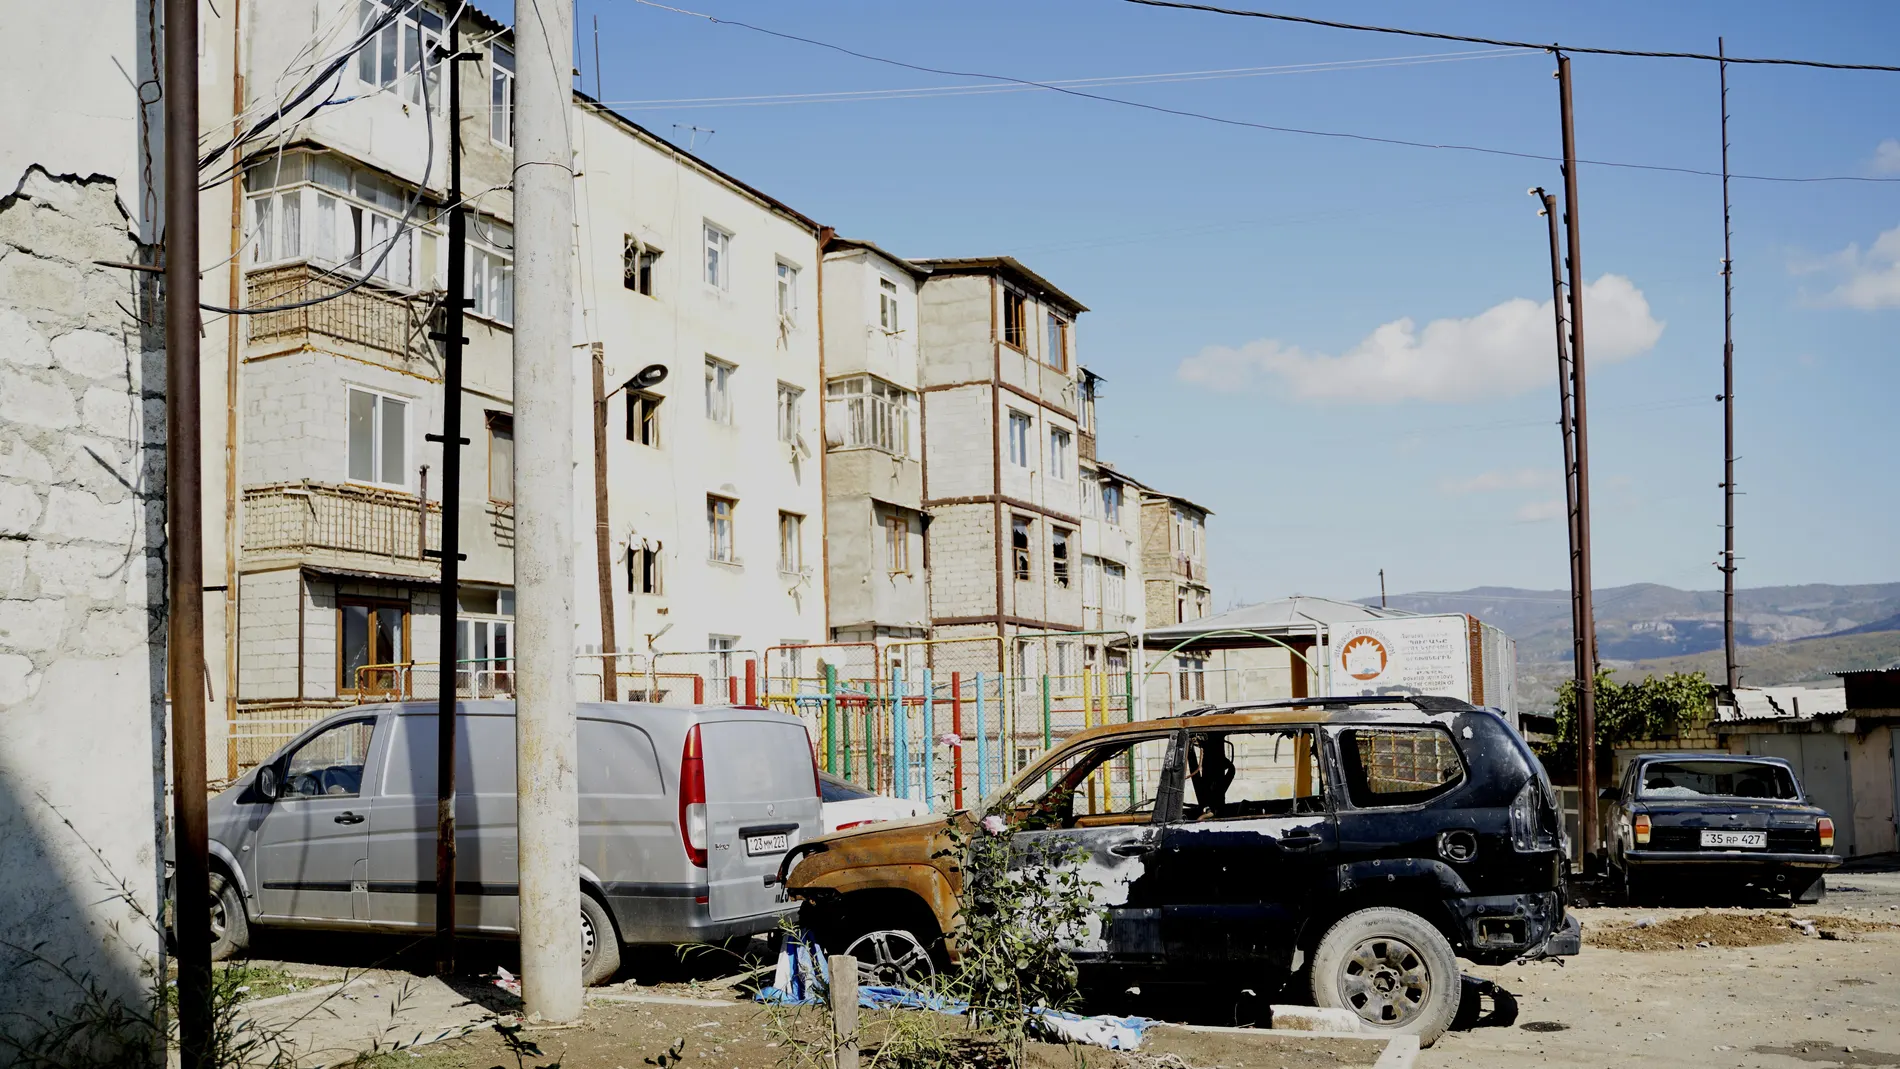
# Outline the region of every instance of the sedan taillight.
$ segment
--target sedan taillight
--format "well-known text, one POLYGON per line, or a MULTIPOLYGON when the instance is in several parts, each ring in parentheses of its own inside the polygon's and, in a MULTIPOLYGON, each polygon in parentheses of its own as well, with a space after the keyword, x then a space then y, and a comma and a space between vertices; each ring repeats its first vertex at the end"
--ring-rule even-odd
POLYGON ((1641 814, 1634 817, 1632 825, 1634 841, 1639 844, 1646 844, 1650 842, 1651 834, 1651 821, 1648 815, 1641 814))
POLYGON ((1817 830, 1819 837, 1819 845, 1825 849, 1831 849, 1834 844, 1835 831, 1834 822, 1828 817, 1823 816, 1817 822, 1817 830))

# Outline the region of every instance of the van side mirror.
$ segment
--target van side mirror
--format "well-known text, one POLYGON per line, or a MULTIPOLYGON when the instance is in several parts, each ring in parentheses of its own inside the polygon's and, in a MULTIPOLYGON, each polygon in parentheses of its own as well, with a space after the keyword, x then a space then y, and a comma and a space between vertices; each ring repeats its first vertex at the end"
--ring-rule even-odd
POLYGON ((255 792, 267 801, 274 801, 281 797, 282 785, 276 764, 266 764, 258 770, 255 782, 255 792))
POLYGON ((1600 789, 1598 796, 1600 800, 1608 801, 1614 803, 1619 803, 1623 800, 1622 788, 1613 786, 1600 789))

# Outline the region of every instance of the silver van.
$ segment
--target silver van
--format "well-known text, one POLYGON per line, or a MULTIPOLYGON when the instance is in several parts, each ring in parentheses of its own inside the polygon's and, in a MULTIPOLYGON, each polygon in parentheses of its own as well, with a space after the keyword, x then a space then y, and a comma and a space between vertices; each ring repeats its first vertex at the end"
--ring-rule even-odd
MULTIPOLYGON (((787 849, 822 832, 815 759, 806 730, 796 718, 764 709, 611 703, 579 705, 577 712, 584 980, 603 983, 618 969, 621 944, 704 942, 771 931, 793 908, 768 881, 787 849)), ((434 921, 437 731, 435 704, 369 705, 334 714, 308 730, 210 803, 214 953, 220 959, 244 948, 251 924, 370 930, 429 930, 434 921)), ((500 936, 517 933, 516 741, 512 701, 458 703, 456 755, 457 929, 500 936)))

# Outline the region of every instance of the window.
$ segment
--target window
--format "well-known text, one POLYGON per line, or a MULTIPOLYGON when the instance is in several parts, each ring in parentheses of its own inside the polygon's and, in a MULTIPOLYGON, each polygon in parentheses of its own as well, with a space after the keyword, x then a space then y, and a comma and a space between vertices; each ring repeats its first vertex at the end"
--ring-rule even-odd
POLYGON ((1012 772, 1020 772, 1034 762, 1042 753, 1041 748, 1030 746, 1019 746, 1015 748, 1012 772))
POLYGON ((728 232, 707 222, 704 226, 704 278, 707 284, 721 290, 729 290, 731 269, 729 259, 730 242, 731 236, 728 232))
POLYGON ((779 261, 776 268, 777 282, 777 309, 782 321, 789 324, 797 323, 798 299, 798 268, 784 262, 779 261))
POLYGON ((1012 517, 1012 551, 1014 576, 1017 581, 1028 581, 1031 575, 1030 531, 1032 522, 1026 517, 1017 515, 1012 517))
POLYGON ((427 53, 428 96, 432 108, 440 108, 444 96, 440 83, 443 16, 420 5, 400 0, 359 0, 360 25, 363 32, 369 32, 375 24, 387 18, 391 9, 401 9, 401 14, 389 19, 358 54, 357 74, 360 81, 379 88, 397 92, 410 103, 421 104, 423 87, 418 76, 424 67, 423 54, 427 53))
MULTIPOLYGON (((1116 740, 1075 749, 1058 757, 1042 774, 1021 781, 1002 807, 1027 830, 1141 824, 1152 822, 1159 783, 1172 742, 1168 735, 1116 740)), ((1017 747, 1018 760, 1024 768, 1039 755, 1033 748, 1017 747)))
POLYGON ((1047 333, 1044 360, 1049 366, 1061 370, 1066 370, 1069 329, 1069 321, 1053 312, 1049 312, 1046 316, 1047 333))
POLYGON ((709 660, 709 674, 713 688, 713 702, 732 694, 731 682, 733 675, 733 655, 738 641, 736 636, 710 635, 707 649, 713 652, 709 660))
POLYGON ((1095 428, 1094 414, 1098 377, 1082 368, 1081 380, 1079 384, 1079 402, 1077 408, 1077 418, 1078 430, 1084 433, 1092 433, 1095 428))
POLYGON ((1019 689, 1026 694, 1039 689, 1041 672, 1039 652, 1041 648, 1039 640, 1018 638, 1015 644, 1015 668, 1019 681, 1019 689))
POLYGON ((1081 496, 1081 507, 1083 516, 1091 518, 1100 518, 1100 490, 1095 473, 1085 469, 1080 472, 1081 496))
POLYGON ((777 392, 777 419, 779 440, 794 445, 800 438, 800 401, 804 391, 800 388, 780 381, 777 392))
POLYGON ((904 458, 909 455, 910 427, 914 396, 911 392, 872 376, 860 375, 834 381, 827 386, 827 395, 832 406, 831 415, 840 426, 843 448, 876 448, 904 458))
POLYGON ((267 194, 251 198, 252 214, 252 262, 258 264, 292 260, 302 257, 302 207, 304 192, 301 188, 277 194, 267 194))
POLYGON ((514 466, 513 419, 511 414, 491 412, 486 415, 489 434, 489 456, 488 489, 490 502, 512 503, 514 466))
POLYGON ((512 228, 498 221, 478 216, 470 216, 467 257, 469 309, 476 314, 509 324, 513 319, 512 228))
POLYGON ((729 563, 736 563, 733 534, 733 518, 736 502, 730 499, 712 495, 707 496, 708 551, 710 560, 729 563))
POLYGON ((1104 481, 1101 485, 1101 513, 1104 520, 1111 525, 1120 526, 1124 491, 1122 485, 1114 482, 1104 481))
POLYGON ((408 605, 402 602, 344 598, 339 601, 339 670, 337 689, 340 694, 391 693, 398 689, 402 674, 398 667, 408 660, 408 605))
POLYGON ((909 524, 907 519, 894 514, 888 514, 883 517, 881 526, 883 533, 887 571, 892 574, 908 574, 910 570, 908 537, 909 533, 909 524))
POLYGON ((1205 821, 1323 813, 1326 809, 1318 748, 1311 730, 1196 732, 1189 735, 1182 812, 1183 819, 1205 821))
POLYGON ((654 267, 662 251, 630 235, 624 235, 623 240, 623 285, 628 289, 650 297, 655 295, 654 284, 654 267))
POLYGON ((1178 553, 1187 551, 1189 543, 1189 536, 1186 529, 1186 517, 1184 511, 1177 507, 1172 510, 1171 515, 1172 519, 1170 532, 1171 542, 1171 549, 1178 553))
POLYGON ((1070 586, 1070 548, 1071 532, 1065 528, 1051 526, 1051 557, 1053 578, 1058 586, 1065 588, 1070 586))
POLYGON ((512 693, 513 620, 461 615, 476 612, 489 617, 513 615, 512 591, 506 591, 506 598, 475 605, 466 593, 458 599, 456 688, 459 694, 479 698, 512 693))
POLYGON ((367 762, 375 720, 352 720, 333 726, 305 742, 287 758, 282 777, 286 798, 315 797, 355 797, 361 793, 363 772, 367 762))
POLYGON ((1084 554, 1082 558, 1082 604, 1085 609, 1101 609, 1102 585, 1102 561, 1095 556, 1084 554))
POLYGON ((1338 736, 1341 759, 1346 778, 1347 792, 1354 806, 1401 806, 1419 803, 1451 789, 1465 774, 1455 742, 1448 733, 1434 728, 1381 728, 1342 730, 1338 736))
POLYGON ((1101 608, 1108 613, 1123 614, 1126 610, 1126 570, 1123 565, 1108 561, 1102 561, 1102 588, 1100 602, 1101 608))
POLYGON ((901 330, 901 324, 898 299, 898 288, 893 281, 886 279, 879 279, 879 321, 881 329, 888 333, 895 333, 901 330))
POLYGON ((658 595, 663 593, 661 546, 657 544, 630 547, 627 559, 627 573, 628 589, 630 593, 658 595))
POLYGON ((1003 339, 1005 343, 1019 350, 1026 350, 1026 301, 1024 295, 1005 286, 1002 290, 1003 314, 1003 339))
POLYGON ((1184 700, 1206 700, 1205 676, 1206 659, 1201 657, 1177 656, 1177 668, 1179 697, 1184 700))
POLYGON ((1050 477, 1059 480, 1068 481, 1073 454, 1072 449, 1073 435, 1067 430, 1051 426, 1048 464, 1050 477))
POLYGON ((409 466, 408 455, 407 415, 409 406, 407 401, 366 390, 348 388, 348 480, 406 489, 409 466))
POLYGON ((627 440, 655 448, 660 448, 662 443, 660 410, 664 398, 656 394, 630 391, 627 395, 627 440))
POLYGON ((1027 469, 1032 467, 1029 449, 1031 420, 1029 416, 1012 410, 1009 414, 1008 421, 1009 451, 1010 461, 1013 465, 1027 469))
POLYGON ((802 551, 802 515, 780 511, 778 518, 779 544, 779 571, 786 573, 801 573, 804 567, 802 551))
POLYGON ((515 58, 511 47, 495 42, 490 45, 491 70, 490 125, 490 138, 500 145, 512 147, 514 142, 515 58))
MULTIPOLYGON (((783 639, 775 646, 774 671, 772 681, 788 685, 795 685, 808 679, 804 675, 804 660, 802 647, 807 645, 806 640, 794 639, 783 639)), ((870 796, 869 791, 863 796, 870 796)))
POLYGON ((246 236, 248 261, 258 265, 305 259, 352 273, 366 273, 381 281, 406 288, 418 280, 434 286, 433 233, 421 225, 422 212, 406 228, 401 223, 414 191, 366 168, 357 167, 330 155, 296 152, 253 165, 245 171, 244 186, 251 193, 246 236), (423 263, 419 271, 413 254, 418 232, 422 235, 423 263))
POLYGON ((733 422, 733 407, 731 401, 731 379, 736 370, 734 365, 709 357, 705 361, 705 414, 709 421, 730 426, 733 422))
POLYGON ((1187 592, 1185 587, 1178 587, 1176 599, 1177 618, 1176 623, 1184 622, 1188 619, 1187 612, 1187 592))

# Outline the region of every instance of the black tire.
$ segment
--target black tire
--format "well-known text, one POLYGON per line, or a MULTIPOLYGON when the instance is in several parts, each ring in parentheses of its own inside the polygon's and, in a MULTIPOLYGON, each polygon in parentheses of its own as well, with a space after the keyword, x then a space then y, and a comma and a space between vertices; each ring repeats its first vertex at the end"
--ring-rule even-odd
POLYGON ((1317 1006, 1352 1010, 1373 1031, 1418 1036, 1421 1046, 1429 1046, 1451 1026, 1462 1001, 1462 979, 1451 944, 1431 923, 1413 912, 1397 908, 1377 907, 1351 913, 1331 926, 1315 950, 1312 967, 1312 993, 1317 1006))
POLYGON ((236 883, 214 868, 209 875, 209 886, 211 902, 211 930, 212 938, 211 957, 213 961, 224 961, 246 950, 249 945, 248 919, 240 891, 236 883))
POLYGON ((598 986, 611 980, 619 970, 621 962, 621 946, 614 923, 608 912, 597 899, 583 891, 581 898, 582 950, 581 970, 583 987, 598 986))
MULTIPOLYGON (((1812 882, 1803 885, 1798 883, 1791 887, 1790 898, 1792 904, 1810 905, 1822 903, 1825 899, 1827 887, 1824 873, 1813 876, 1812 882)), ((1802 878, 1797 876, 1797 880, 1802 878)))

